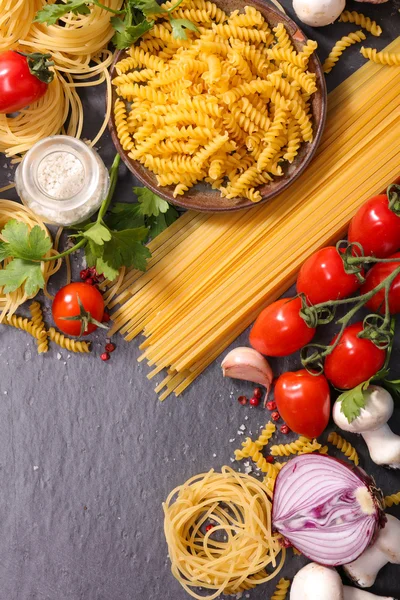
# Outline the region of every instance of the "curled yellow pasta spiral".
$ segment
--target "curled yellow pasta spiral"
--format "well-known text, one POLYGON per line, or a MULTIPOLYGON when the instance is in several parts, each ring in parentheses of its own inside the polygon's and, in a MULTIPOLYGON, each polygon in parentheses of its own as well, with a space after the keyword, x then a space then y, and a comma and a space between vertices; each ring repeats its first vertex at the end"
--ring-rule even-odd
POLYGON ((301 145, 302 139, 300 133, 300 127, 298 123, 295 119, 292 119, 289 124, 288 129, 287 136, 288 134, 288 140, 285 154, 282 157, 290 163, 292 163, 296 156, 301 145))
POLYGON ((242 192, 247 188, 253 187, 254 180, 255 180, 258 174, 258 170, 257 165, 253 165, 241 174, 235 182, 230 184, 227 186, 225 196, 228 198, 233 198, 241 195, 242 192))
POLYGON ((275 47, 267 50, 267 55, 269 59, 276 60, 285 61, 297 66, 304 70, 307 64, 307 57, 298 54, 294 51, 290 51, 285 49, 275 47))
POLYGON ((199 9, 204 10, 208 13, 210 17, 218 23, 221 23, 227 19, 226 13, 222 10, 214 3, 207 0, 193 0, 193 5, 199 9))
POLYGON ((251 41, 254 43, 261 43, 269 45, 273 39, 272 35, 264 31, 242 27, 236 27, 238 26, 219 24, 221 25, 214 25, 213 29, 217 34, 226 39, 234 38, 245 41, 251 41))
POLYGON ((375 49, 362 47, 360 51, 363 56, 373 62, 384 65, 393 66, 400 66, 400 53, 379 52, 375 49))
POLYGON ((359 463, 359 458, 356 450, 350 443, 335 432, 331 432, 328 437, 328 442, 332 443, 336 447, 357 466, 359 463))
POLYGON ((179 128, 177 127, 173 127, 167 128, 168 136, 171 139, 178 139, 187 137, 191 139, 198 140, 203 142, 213 137, 213 131, 210 129, 205 127, 188 125, 179 128))
POLYGON ((295 100, 299 103, 303 102, 301 97, 295 88, 289 83, 287 79, 282 79, 282 72, 279 71, 268 75, 266 80, 270 81, 277 91, 279 91, 282 96, 288 100, 295 100))
POLYGON ((283 128, 287 118, 287 113, 278 107, 274 120, 265 137, 264 142, 266 146, 262 152, 258 160, 257 165, 260 172, 264 171, 273 158, 286 142, 286 138, 282 136, 283 128))
POLYGON ((273 88, 271 83, 267 81, 258 79, 248 82, 244 83, 234 88, 227 92, 223 95, 223 101, 227 104, 233 104, 237 100, 243 96, 249 95, 255 93, 255 92, 267 94, 271 92, 273 88))
POLYGON ((306 65, 307 63, 309 58, 315 51, 318 47, 318 43, 316 41, 312 40, 308 40, 300 54, 300 56, 306 59, 306 65))
POLYGON ((210 165, 208 173, 210 178, 215 181, 221 178, 224 173, 224 164, 226 159, 225 155, 220 157, 214 157, 212 161, 211 160, 210 165))
POLYGON ((262 200, 262 196, 260 191, 259 190, 255 190, 255 188, 252 188, 244 190, 244 196, 252 202, 256 203, 261 201, 262 200))
POLYGON ((158 76, 153 78, 149 84, 152 87, 158 87, 167 85, 173 83, 173 82, 182 80, 185 76, 187 72, 189 67, 185 64, 167 70, 159 74, 158 76))
POLYGON ((244 59, 238 51, 233 51, 229 57, 229 62, 235 66, 239 74, 244 80, 248 82, 253 80, 253 75, 251 70, 245 58, 244 59))
POLYGON ((167 172, 173 172, 185 174, 190 174, 199 173, 200 171, 192 157, 181 155, 172 155, 167 158, 155 157, 149 154, 146 154, 139 159, 146 167, 151 169, 155 174, 159 174, 167 172))
POLYGON ((315 438, 313 441, 306 444, 303 447, 298 453, 299 455, 317 452, 321 454, 327 454, 328 452, 328 447, 326 446, 322 446, 315 438))
POLYGON ((390 507, 394 505, 399 505, 400 503, 400 492, 398 492, 398 493, 387 496, 384 498, 386 507, 390 507))
POLYGON ((234 40, 232 45, 240 54, 244 58, 251 62, 258 75, 263 76, 268 72, 269 68, 269 64, 267 59, 265 55, 259 50, 254 45, 245 43, 238 40, 234 40))
POLYGON ((155 132, 148 136, 143 143, 136 146, 137 149, 131 150, 130 154, 133 158, 138 159, 142 156, 146 154, 155 146, 164 139, 165 135, 165 131, 161 129, 161 130, 155 132))
POLYGON ((215 123, 213 119, 209 116, 203 113, 192 110, 185 110, 181 109, 183 110, 178 110, 174 113, 166 115, 165 120, 165 124, 174 124, 179 123, 180 125, 184 125, 195 124, 201 127, 210 129, 214 129, 215 123))
POLYGON ((61 347, 71 352, 78 353, 90 353, 90 342, 87 342, 71 339, 65 336, 51 327, 48 332, 50 340, 54 342, 61 347))
POLYGON ((228 20, 228 24, 241 27, 250 27, 258 25, 262 25, 264 20, 260 12, 253 7, 245 6, 245 13, 240 14, 238 10, 234 11, 230 16, 228 20))
POLYGON ((211 23, 211 18, 210 13, 203 9, 193 8, 180 8, 180 7, 173 11, 174 18, 181 19, 187 19, 193 22, 204 23, 211 23))
POLYGON ((278 583, 274 592, 271 598, 271 600, 285 600, 290 586, 290 580, 289 580, 282 578, 278 583))
POLYGON ((159 52, 165 49, 165 45, 164 42, 158 39, 154 38, 150 38, 145 40, 141 39, 139 44, 139 48, 149 53, 159 54, 159 52))
POLYGON ((307 114, 303 108, 296 100, 290 102, 289 106, 292 114, 294 118, 298 122, 303 140, 307 142, 311 142, 313 138, 313 132, 312 123, 310 118, 307 114))
POLYGON ((349 47, 366 39, 365 34, 361 30, 359 31, 350 33, 349 35, 343 37, 339 40, 336 43, 329 54, 323 65, 323 69, 325 73, 330 73, 336 64, 339 60, 345 49, 349 47))
POLYGON ((199 48, 202 52, 220 54, 224 56, 228 55, 229 48, 229 44, 225 39, 223 42, 210 40, 200 40, 199 44, 199 48))
POLYGON ((193 163, 200 167, 214 154, 220 150, 225 144, 229 139, 229 135, 227 131, 224 135, 218 135, 193 156, 193 163))
POLYGON ((130 83, 128 84, 122 84, 118 89, 121 96, 129 101, 137 97, 143 99, 150 100, 159 104, 165 103, 167 99, 166 94, 160 91, 158 91, 147 85, 140 85, 137 83, 130 83))
POLYGON ((277 39, 277 47, 285 49, 290 51, 294 51, 294 49, 287 31, 285 27, 282 23, 279 23, 273 30, 277 39))
POLYGON ((217 103, 213 101, 208 100, 201 96, 195 96, 191 98, 185 97, 179 100, 178 104, 182 109, 189 110, 195 110, 200 111, 210 116, 218 117, 222 117, 222 107, 217 103))
POLYGON ((135 68, 140 67, 145 67, 152 70, 157 71, 162 70, 165 64, 164 60, 161 59, 137 46, 132 46, 129 52, 130 56, 134 62, 135 68))
POLYGON ((283 444, 271 446, 270 452, 272 456, 289 456, 292 454, 297 454, 304 446, 306 444, 311 440, 301 435, 297 440, 291 443, 283 445, 283 444))
POLYGON ((24 331, 30 334, 30 335, 38 340, 42 340, 45 333, 46 333, 42 326, 35 325, 33 322, 26 318, 21 317, 14 314, 15 315, 5 317, 2 323, 24 331))
POLYGON ((34 325, 44 330, 43 331, 42 336, 38 340, 38 353, 40 354, 48 352, 48 340, 44 322, 43 317, 43 313, 39 302, 35 301, 30 304, 29 308, 34 325))
POLYGON ((317 88, 315 82, 315 76, 309 73, 304 72, 298 67, 288 62, 282 61, 279 66, 281 70, 289 77, 299 85, 307 94, 311 94, 317 91, 317 88))
POLYGON ((236 121, 241 128, 246 132, 251 135, 255 131, 258 129, 254 121, 249 118, 243 111, 242 113, 241 107, 237 105, 231 106, 231 111, 236 121))
POLYGON ((265 426, 258 438, 255 442, 256 446, 260 449, 267 445, 270 439, 275 432, 276 430, 276 426, 270 420, 265 426))
POLYGON ((151 69, 144 69, 142 70, 138 70, 124 74, 118 76, 118 77, 114 78, 112 82, 114 86, 119 86, 123 84, 130 83, 134 83, 145 82, 151 79, 155 76, 155 71, 151 69))
POLYGON ((355 11, 344 11, 341 15, 339 21, 347 23, 347 22, 356 24, 372 34, 373 35, 378 37, 382 35, 382 30, 380 26, 374 21, 362 14, 355 11))
POLYGON ((123 149, 127 151, 131 150, 134 146, 134 142, 129 131, 125 103, 118 98, 116 99, 114 106, 114 118, 118 136, 123 149))
POLYGON ((188 189, 194 185, 199 181, 205 177, 205 172, 201 172, 198 174, 188 174, 186 178, 177 185, 174 190, 173 195, 175 197, 179 195, 183 195, 188 189))

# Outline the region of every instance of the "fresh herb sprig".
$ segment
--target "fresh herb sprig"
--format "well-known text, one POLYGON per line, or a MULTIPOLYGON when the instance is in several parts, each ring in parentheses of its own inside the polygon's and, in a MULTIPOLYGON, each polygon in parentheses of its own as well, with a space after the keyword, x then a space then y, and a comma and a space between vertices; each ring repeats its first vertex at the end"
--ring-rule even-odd
POLYGON ((76 244, 64 252, 52 256, 48 256, 52 246, 50 239, 40 227, 35 225, 30 232, 27 225, 14 219, 7 222, 1 233, 2 239, 0 243, 0 262, 11 259, 0 271, 0 285, 5 293, 10 293, 24 285, 27 295, 33 295, 46 284, 40 267, 43 262, 55 261, 84 248, 88 266, 93 266, 108 279, 114 280, 122 266, 135 268, 144 271, 151 254, 145 244, 149 238, 157 235, 178 217, 178 213, 166 202, 146 188, 133 188, 138 197, 138 203, 134 204, 117 203, 111 210, 110 214, 106 216, 117 182, 120 158, 117 154, 110 170, 111 183, 109 192, 101 206, 96 219, 78 227, 76 233, 70 236, 76 240, 76 244))
POLYGON ((77 14, 88 14, 90 10, 89 5, 95 5, 114 14, 110 21, 115 30, 113 42, 117 49, 125 49, 137 41, 140 37, 153 28, 155 21, 147 18, 152 15, 162 14, 169 18, 172 29, 172 35, 178 39, 187 39, 186 29, 197 31, 197 26, 188 19, 173 19, 170 14, 181 4, 182 0, 178 0, 175 5, 168 9, 164 9, 154 0, 126 0, 123 9, 116 11, 104 5, 98 0, 68 0, 67 3, 47 5, 36 13, 35 22, 53 25, 66 14, 70 12, 77 14))

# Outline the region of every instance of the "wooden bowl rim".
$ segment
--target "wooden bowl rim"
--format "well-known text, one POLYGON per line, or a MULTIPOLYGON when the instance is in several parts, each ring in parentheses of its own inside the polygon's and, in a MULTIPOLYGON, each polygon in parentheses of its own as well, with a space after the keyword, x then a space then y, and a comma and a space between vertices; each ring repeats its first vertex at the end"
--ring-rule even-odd
MULTIPOLYGON (((145 186, 153 192, 170 203, 184 209, 210 213, 223 212, 229 212, 246 209, 264 204, 289 188, 304 172, 314 157, 320 143, 326 123, 328 102, 326 81, 318 55, 314 52, 310 59, 317 77, 318 90, 314 98, 319 98, 321 109, 321 115, 315 131, 313 140, 298 167, 293 173, 274 180, 279 184, 273 189, 268 185, 258 187, 263 197, 261 201, 255 203, 245 199, 241 204, 232 204, 232 206, 210 205, 204 207, 191 204, 190 200, 191 196, 190 191, 174 199, 172 193, 175 186, 158 186, 148 179, 151 172, 138 162, 129 158, 127 153, 122 147, 116 129, 113 109, 108 123, 108 127, 114 144, 123 161, 135 177, 145 186)), ((277 9, 274 5, 266 4, 264 0, 251 0, 248 4, 254 6, 263 14, 270 12, 275 14, 288 30, 292 39, 306 44, 309 39, 295 22, 289 17, 277 9)), ((120 50, 116 54, 110 68, 111 79, 116 76, 115 67, 127 50, 120 50)), ((215 194, 215 199, 221 199, 217 190, 212 190, 210 186, 206 192, 200 192, 208 195, 215 194)), ((117 97, 114 87, 112 93, 112 107, 117 97)))

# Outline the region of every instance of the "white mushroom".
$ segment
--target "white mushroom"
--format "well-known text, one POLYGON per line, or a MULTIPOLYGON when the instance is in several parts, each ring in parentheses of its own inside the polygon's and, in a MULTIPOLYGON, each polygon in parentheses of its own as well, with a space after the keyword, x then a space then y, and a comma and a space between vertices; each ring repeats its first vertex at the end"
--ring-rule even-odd
POLYGON ((349 423, 345 415, 342 411, 342 405, 340 400, 336 401, 333 410, 333 418, 337 426, 343 430, 354 433, 358 433, 362 435, 368 447, 371 458, 377 465, 385 465, 396 469, 400 469, 400 436, 393 433, 387 424, 387 422, 393 414, 394 404, 392 396, 382 387, 372 385, 363 394, 365 403, 365 407, 361 409, 360 415, 355 419, 349 423))
POLYGON ((393 598, 377 596, 363 590, 342 585, 341 579, 339 575, 334 569, 325 567, 314 563, 310 563, 300 570, 295 576, 292 583, 290 594, 290 600, 384 600, 396 600, 393 598))
POLYGON ((388 563, 400 564, 400 521, 391 515, 387 515, 387 522, 384 528, 380 530, 377 538, 374 544, 367 549, 358 559, 344 566, 345 573, 356 583, 361 587, 371 587, 374 583, 378 573, 382 567, 388 563))
POLYGON ((345 8, 346 2, 345 0, 293 0, 293 8, 298 18, 304 23, 313 27, 319 27, 328 25, 334 22, 340 15, 345 8))
POLYGON ((339 574, 333 569, 321 566, 315 563, 310 563, 300 570, 295 576, 292 583, 290 594, 290 600, 344 600, 343 586, 339 574))

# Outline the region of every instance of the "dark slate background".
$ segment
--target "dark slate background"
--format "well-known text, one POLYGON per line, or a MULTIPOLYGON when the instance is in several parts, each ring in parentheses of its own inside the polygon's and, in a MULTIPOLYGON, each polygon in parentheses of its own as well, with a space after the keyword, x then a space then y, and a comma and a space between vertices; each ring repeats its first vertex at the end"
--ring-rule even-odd
MULTIPOLYGON (((161 404, 153 391, 153 384, 146 379, 147 367, 136 362, 139 339, 129 344, 116 336, 117 350, 108 364, 98 358, 104 343, 104 333, 94 336, 93 353, 88 356, 72 355, 53 346, 48 355, 37 356, 34 341, 23 333, 1 325, 0 364, 0 600, 185 600, 188 596, 171 575, 164 536, 161 504, 171 489, 194 474, 229 464, 234 450, 244 438, 238 434, 240 425, 246 425, 244 435, 254 435, 269 417, 265 410, 239 406, 235 398, 241 393, 251 394, 251 384, 222 380, 219 359, 179 398, 171 397, 161 404)), ((368 36, 368 43, 380 49, 400 34, 399 0, 393 0, 380 6, 348 2, 348 8, 361 10, 379 21, 385 30, 380 39, 368 36)), ((400 490, 400 475, 374 466, 367 456, 363 441, 353 438, 363 464, 387 494, 400 490)), ((356 46, 349 49, 327 80, 331 90, 365 62, 356 46)), ((104 98, 95 87, 84 99, 86 121, 85 136, 90 137, 104 115, 104 98)), ((305 28, 309 36, 318 39, 322 61, 337 38, 356 28, 348 24, 336 24, 316 31, 305 28)), ((400 567, 388 566, 382 570, 375 588, 376 593, 400 596, 400 567)), ((138 184, 122 166, 116 197, 119 201, 133 201, 132 186, 138 184)), ((299 368, 298 358, 294 357, 272 362, 276 373, 299 368)), ((109 166, 115 151, 109 135, 101 140, 100 153, 109 166)), ((291 577, 306 562, 290 553, 283 574, 291 577)), ((275 582, 243 595, 254 600, 268 599, 275 582)), ((0 164, 0 188, 13 176, 3 158, 0 164)), ((393 374, 400 377, 398 343, 393 354, 393 374)), ((400 434, 400 411, 398 407, 392 425, 400 434)), ((52 280, 55 290, 64 282, 62 273, 52 280)), ((73 260, 76 274, 83 264, 80 257, 73 260)), ((247 331, 233 345, 247 344, 247 331)), ((281 0, 292 17, 291 1, 281 0)), ((9 192, 2 196, 16 200, 15 193, 9 192)), ((389 511, 400 517, 400 511, 395 508, 389 511)), ((51 324, 51 314, 47 311, 47 322, 51 324)), ((333 331, 325 333, 328 340, 333 331)))

